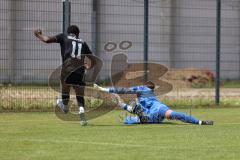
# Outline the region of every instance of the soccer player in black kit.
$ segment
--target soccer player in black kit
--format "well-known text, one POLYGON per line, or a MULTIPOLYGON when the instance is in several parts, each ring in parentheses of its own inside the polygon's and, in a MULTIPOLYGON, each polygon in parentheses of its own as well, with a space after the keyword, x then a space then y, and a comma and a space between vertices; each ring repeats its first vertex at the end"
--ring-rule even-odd
POLYGON ((83 79, 84 79, 85 69, 89 67, 89 68, 93 67, 94 63, 90 66, 84 66, 84 56, 82 55, 87 55, 92 54, 86 42, 80 39, 79 40, 79 35, 80 31, 78 27, 74 25, 70 25, 67 30, 67 33, 62 33, 55 36, 48 36, 44 35, 40 29, 34 30, 35 36, 40 40, 46 43, 58 43, 60 44, 62 60, 63 65, 61 71, 61 96, 57 100, 57 105, 64 113, 68 113, 68 104, 70 96, 70 90, 71 86, 75 90, 77 102, 79 107, 80 123, 83 126, 87 124, 84 113, 84 86, 86 85, 83 79))

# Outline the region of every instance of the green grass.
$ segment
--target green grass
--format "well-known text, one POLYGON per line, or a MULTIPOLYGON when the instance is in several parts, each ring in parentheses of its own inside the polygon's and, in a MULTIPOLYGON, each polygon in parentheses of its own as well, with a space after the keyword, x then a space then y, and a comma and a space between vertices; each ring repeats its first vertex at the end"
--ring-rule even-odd
MULTIPOLYGON (((174 122, 158 125, 140 125, 126 126, 119 122, 118 117, 122 111, 113 111, 101 117, 90 121, 88 126, 84 127, 80 127, 78 122, 67 122, 57 119, 53 113, 0 113, 0 159, 3 160, 64 160, 119 160, 123 159, 128 160, 183 160, 238 160, 240 156, 240 108, 234 108, 232 109, 194 109, 192 112, 194 116, 203 119, 211 119, 215 121, 215 126, 203 126, 184 124, 180 122, 174 122)), ((187 112, 187 110, 178 110, 180 111, 187 112)))
MULTIPOLYGON (((196 98, 192 99, 188 98, 170 99, 166 99, 166 98, 161 99, 161 103, 162 102, 171 108, 190 108, 188 107, 195 108, 213 108, 217 107, 213 98, 210 99, 206 98, 202 98, 198 97, 200 98, 196 98)), ((220 102, 220 107, 223 108, 239 107, 240 105, 240 99, 236 98, 222 98, 220 102)))
POLYGON ((223 86, 221 87, 226 88, 240 88, 240 81, 224 81, 222 82, 223 86))
MULTIPOLYGON (((60 94, 47 86, 41 85, 35 85, 27 84, 25 85, 0 85, 0 111, 21 111, 19 112, 26 111, 41 111, 39 112, 47 111, 45 112, 53 111, 56 103, 56 97, 60 94)), ((209 92, 203 92, 207 95, 202 94, 199 90, 199 95, 195 96, 183 96, 185 91, 180 89, 176 95, 169 96, 172 98, 159 97, 161 101, 167 105, 172 108, 186 108, 190 107, 197 108, 203 107, 207 108, 210 106, 215 108, 215 101, 213 95, 209 97, 210 92, 215 91, 209 87, 209 92)), ((235 95, 228 94, 232 91, 227 91, 225 88, 225 91, 221 90, 221 104, 220 102, 221 107, 240 107, 240 101, 239 94, 235 95)), ((95 107, 102 103, 102 100, 95 99, 86 97, 86 107, 95 107)), ((227 81, 224 83, 224 87, 229 88, 235 89, 240 88, 240 81, 227 81)), ((72 93, 72 98, 73 105, 75 102, 75 97, 72 93)))
MULTIPOLYGON (((56 97, 60 94, 45 86, 40 87, 38 86, 32 86, 31 88, 23 86, 16 86, 6 87, 0 87, 0 111, 21 111, 19 112, 33 111, 48 112, 53 111, 56 103, 56 97)), ((204 108, 215 107, 214 97, 210 97, 206 95, 200 94, 197 96, 192 97, 186 96, 181 96, 185 92, 181 90, 176 94, 175 94, 173 98, 159 97, 161 101, 171 108, 187 108, 191 107, 196 108, 204 108)), ((221 92, 221 107, 240 107, 240 101, 239 97, 230 97, 223 95, 227 93, 221 92)), ((95 107, 99 106, 102 102, 102 100, 90 98, 86 97, 85 101, 86 103, 86 107, 95 107)), ((72 95, 71 104, 75 104, 75 97, 76 96, 72 95)), ((206 92, 207 95, 211 91, 209 88, 209 92, 206 92)), ((230 92, 229 90, 225 92, 230 92)))

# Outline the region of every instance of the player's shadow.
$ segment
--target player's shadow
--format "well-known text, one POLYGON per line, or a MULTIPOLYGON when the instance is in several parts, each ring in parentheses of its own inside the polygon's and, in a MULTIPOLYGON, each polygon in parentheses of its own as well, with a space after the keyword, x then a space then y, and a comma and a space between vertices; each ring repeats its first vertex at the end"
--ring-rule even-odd
POLYGON ((172 126, 170 125, 176 126, 189 125, 193 125, 191 124, 184 123, 168 122, 163 122, 158 124, 157 122, 156 124, 150 123, 146 124, 148 123, 144 124, 122 124, 124 123, 120 124, 113 124, 115 125, 111 124, 110 125, 106 124, 89 124, 89 126, 96 127, 114 127, 116 126, 123 127, 130 126, 128 127, 134 126, 132 127, 136 126, 135 127, 140 125, 143 126, 141 125, 148 126, 160 126, 164 125, 165 126, 167 125, 172 126))
POLYGON ((159 125, 188 125, 190 124, 184 123, 171 122, 167 121, 168 122, 163 122, 159 125))
POLYGON ((116 126, 118 127, 127 126, 123 124, 113 124, 115 125, 111 124, 107 125, 109 124, 90 124, 87 126, 96 127, 116 127, 116 126))

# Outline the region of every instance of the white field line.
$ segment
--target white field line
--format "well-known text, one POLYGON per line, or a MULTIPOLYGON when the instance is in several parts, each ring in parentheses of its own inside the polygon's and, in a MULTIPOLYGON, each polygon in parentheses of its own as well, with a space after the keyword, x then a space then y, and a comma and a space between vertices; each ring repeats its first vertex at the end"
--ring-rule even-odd
POLYGON ((5 142, 13 141, 14 142, 18 141, 19 142, 31 142, 48 143, 72 143, 79 144, 96 145, 110 146, 127 147, 139 147, 141 148, 146 147, 150 148, 148 147, 155 148, 165 148, 165 146, 158 146, 146 145, 130 144, 122 144, 116 143, 100 142, 90 142, 75 140, 52 140, 36 139, 16 139, 18 140, 4 139, 0 138, 0 141, 5 142))
MULTIPOLYGON (((0 141, 4 142, 8 142, 12 141, 13 142, 28 142, 45 143, 67 143, 74 144, 72 143, 78 144, 95 145, 108 146, 125 147, 134 147, 143 148, 160 149, 169 149, 164 145, 149 145, 131 144, 122 144, 118 143, 100 142, 90 142, 75 140, 53 140, 35 139, 20 139, 16 140, 8 139, 5 138, 5 139, 0 138, 0 141)), ((191 148, 187 147, 187 145, 184 145, 180 147, 182 148, 176 147, 178 146, 174 147, 173 146, 170 148, 174 149, 174 148, 179 150, 194 150, 215 149, 225 147, 240 147, 240 143, 239 145, 232 145, 218 146, 214 145, 210 146, 211 145, 205 146, 194 146, 196 147, 191 146, 191 148)))

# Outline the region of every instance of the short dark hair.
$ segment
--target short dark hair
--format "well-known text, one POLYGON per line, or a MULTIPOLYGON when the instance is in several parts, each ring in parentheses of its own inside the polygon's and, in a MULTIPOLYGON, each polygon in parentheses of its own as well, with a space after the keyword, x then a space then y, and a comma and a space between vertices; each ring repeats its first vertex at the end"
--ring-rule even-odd
POLYGON ((145 84, 147 87, 153 90, 154 90, 155 86, 155 85, 152 81, 148 80, 150 81, 146 81, 145 84))
POLYGON ((78 37, 80 32, 79 28, 75 25, 70 25, 67 30, 67 33, 70 34, 71 33, 77 36, 78 37))

